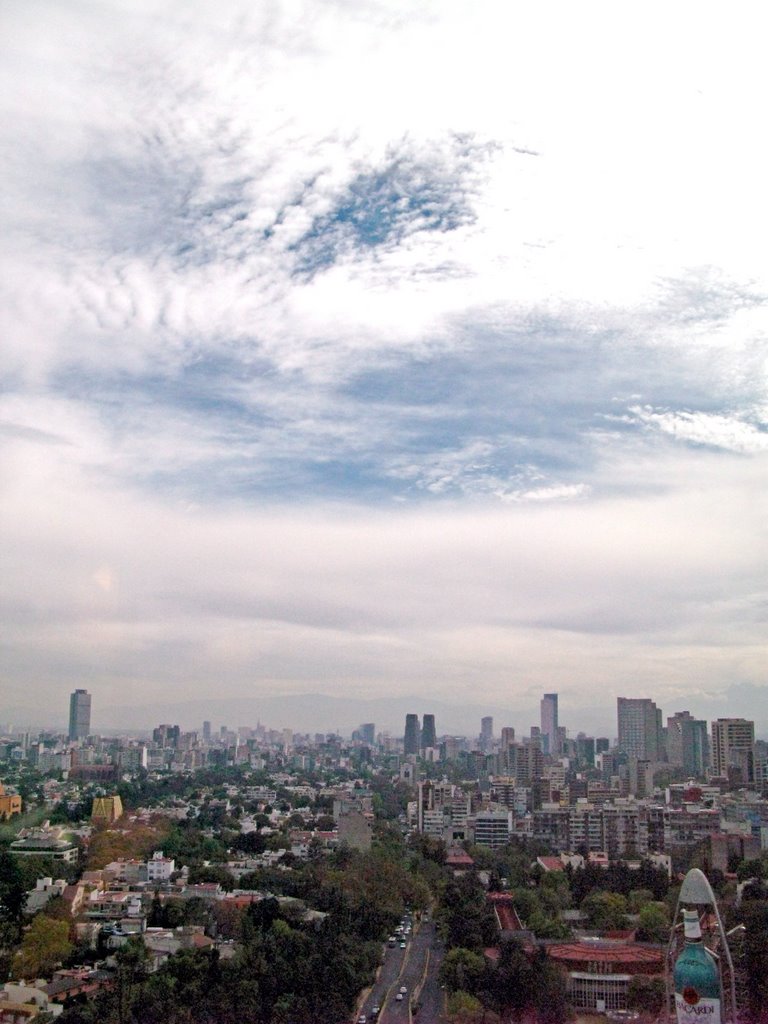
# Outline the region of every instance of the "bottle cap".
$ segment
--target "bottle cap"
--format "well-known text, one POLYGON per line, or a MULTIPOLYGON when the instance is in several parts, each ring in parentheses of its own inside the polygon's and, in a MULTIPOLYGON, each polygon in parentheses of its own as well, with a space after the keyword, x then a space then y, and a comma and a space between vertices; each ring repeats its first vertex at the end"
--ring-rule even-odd
POLYGON ((701 939, 702 935, 698 912, 694 910, 683 910, 684 928, 684 934, 687 939, 701 939))

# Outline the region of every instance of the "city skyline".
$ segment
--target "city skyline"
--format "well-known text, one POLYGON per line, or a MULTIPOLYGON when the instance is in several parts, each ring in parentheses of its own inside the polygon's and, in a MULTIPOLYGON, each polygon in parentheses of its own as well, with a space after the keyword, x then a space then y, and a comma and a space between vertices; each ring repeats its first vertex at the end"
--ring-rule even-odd
MULTIPOLYGON (((204 714, 216 717, 209 704, 146 706, 138 717, 126 716, 126 709, 96 708, 97 726, 91 724, 92 694, 80 688, 69 695, 68 728, 55 714, 40 718, 11 720, 0 706, 0 735, 5 730, 20 736, 28 730, 63 730, 74 743, 92 734, 120 735, 149 734, 158 720, 167 722, 160 729, 182 728, 186 732, 197 733, 208 743, 220 733, 252 730, 258 725, 309 735, 321 732, 372 743, 375 735, 403 739, 406 753, 421 755, 447 737, 461 738, 483 750, 503 750, 508 743, 526 743, 529 737, 536 737, 544 753, 557 758, 563 754, 562 745, 566 740, 577 743, 586 739, 614 745, 630 756, 654 763, 662 749, 670 763, 688 768, 692 775, 699 774, 706 759, 724 757, 729 743, 717 742, 716 733, 730 737, 723 729, 733 727, 740 743, 744 735, 740 723, 748 722, 752 740, 768 740, 768 730, 748 716, 731 715, 700 718, 688 708, 665 713, 651 698, 617 698, 613 719, 593 719, 586 725, 581 717, 555 726, 559 693, 544 693, 540 702, 541 724, 523 724, 525 717, 494 709, 502 723, 494 732, 494 715, 479 714, 481 707, 454 707, 430 700, 430 712, 395 711, 396 703, 381 700, 365 703, 306 695, 286 701, 279 696, 270 703, 261 702, 248 712, 246 702, 224 704, 220 718, 230 724, 213 724, 204 714), (550 751, 545 722, 556 729, 558 750, 550 751), (362 708, 369 716, 376 707, 377 720, 361 723, 356 718, 362 708), (326 700, 324 716, 306 704, 313 700, 326 700)), ((398 706, 411 708, 421 702, 407 698, 398 706)))
MULTIPOLYGON (((227 718, 226 702, 319 695, 305 713, 332 713, 327 698, 483 706, 499 728, 537 723, 542 693, 558 692, 560 722, 586 729, 624 694, 648 694, 667 715, 686 709, 705 719, 743 715, 768 730, 764 607, 767 588, 768 314, 762 241, 766 219, 760 39, 747 10, 721 15, 694 5, 539 9, 382 0, 363 5, 201 2, 75 4, 8 0, 0 14, 0 68, 6 76, 0 132, 6 198, 1 238, 0 524, 4 574, 0 684, 7 717, 53 714, 74 688, 86 688, 117 719, 135 720, 144 707, 209 704, 201 718, 227 718)), ((358 724, 381 716, 356 709, 358 724)))

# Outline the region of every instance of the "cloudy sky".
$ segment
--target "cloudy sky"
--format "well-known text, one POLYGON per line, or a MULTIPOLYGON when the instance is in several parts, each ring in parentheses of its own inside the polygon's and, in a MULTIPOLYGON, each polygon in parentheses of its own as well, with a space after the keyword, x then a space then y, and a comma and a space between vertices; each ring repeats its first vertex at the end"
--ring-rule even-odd
POLYGON ((0 707, 62 708, 75 684, 89 687, 97 707, 280 694, 406 696, 509 707, 509 723, 526 729, 543 690, 560 692, 561 720, 575 729, 615 732, 615 696, 651 696, 664 710, 754 717, 768 733, 766 614, 768 603, 768 309, 764 38, 750 5, 571 3, 333 0, 5 0, 0 18, 0 155, 4 187, 0 241, 0 565, 0 707))

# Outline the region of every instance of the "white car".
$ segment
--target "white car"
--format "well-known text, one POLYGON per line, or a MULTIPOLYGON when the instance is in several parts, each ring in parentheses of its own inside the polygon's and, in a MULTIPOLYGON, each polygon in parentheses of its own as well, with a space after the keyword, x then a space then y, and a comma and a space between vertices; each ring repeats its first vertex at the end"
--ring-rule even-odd
POLYGON ((398 992, 395 997, 396 1002, 397 1001, 402 1001, 403 999, 403 994, 399 992, 398 992))
POLYGON ((407 993, 407 987, 405 986, 401 986, 399 992, 399 993, 403 995, 407 993))

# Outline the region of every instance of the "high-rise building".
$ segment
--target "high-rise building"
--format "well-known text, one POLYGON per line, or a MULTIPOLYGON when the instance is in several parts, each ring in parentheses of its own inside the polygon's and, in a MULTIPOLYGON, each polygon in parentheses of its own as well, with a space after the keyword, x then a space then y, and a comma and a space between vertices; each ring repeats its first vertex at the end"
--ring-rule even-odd
POLYGON ((420 750, 420 729, 419 718, 417 714, 407 714, 405 722, 404 743, 404 752, 405 756, 418 754, 420 750))
POLYGON ((545 753, 556 756, 559 752, 558 722, 558 693, 545 693, 540 703, 541 734, 544 738, 543 748, 545 753))
POLYGON ((90 732, 91 710, 91 696, 86 689, 77 689, 70 695, 69 728, 69 741, 75 741, 86 738, 90 732))
POLYGON ((695 719, 688 711, 682 711, 667 719, 667 738, 666 749, 668 762, 672 765, 683 767, 690 775, 703 776, 708 760, 707 721, 695 719))
POLYGON ((362 742, 370 746, 373 746, 375 742, 375 723, 362 723, 359 728, 360 737, 362 742))
POLYGON ((576 754, 578 761, 581 766, 593 767, 595 763, 595 739, 580 732, 576 739, 576 754))
POLYGON ((630 698, 618 697, 617 702, 618 726, 618 748, 630 759, 635 758, 657 763, 661 758, 661 711, 650 698, 630 698))
POLYGON ((486 716, 481 719, 480 749, 485 752, 491 750, 493 745, 493 716, 486 716))
POLYGON ((211 721, 203 721, 202 734, 204 742, 210 743, 212 734, 211 729, 211 721))
POLYGON ((501 732, 500 743, 502 751, 515 742, 515 728, 510 726, 502 727, 501 732))
POLYGON ((743 782, 754 782, 754 722, 739 718, 719 719, 712 722, 712 771, 718 776, 727 776, 729 768, 736 767, 741 769, 743 782))
POLYGON ((422 751, 431 748, 437 747, 436 735, 435 718, 434 714, 424 714, 422 721, 421 738, 420 746, 422 751))

